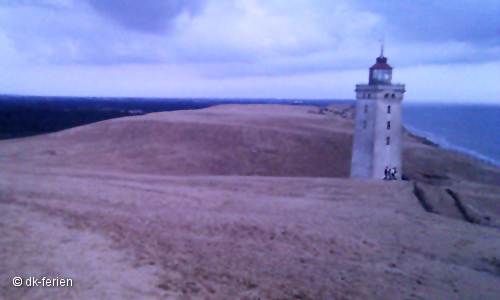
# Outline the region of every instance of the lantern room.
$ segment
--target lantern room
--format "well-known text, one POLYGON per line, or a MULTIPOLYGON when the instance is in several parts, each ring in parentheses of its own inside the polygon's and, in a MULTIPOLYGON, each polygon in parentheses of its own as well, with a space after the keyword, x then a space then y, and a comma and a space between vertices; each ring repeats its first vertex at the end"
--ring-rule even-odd
POLYGON ((370 68, 369 81, 369 85, 390 85, 392 78, 392 67, 387 64, 387 58, 383 56, 383 51, 380 56, 376 59, 376 63, 370 68))

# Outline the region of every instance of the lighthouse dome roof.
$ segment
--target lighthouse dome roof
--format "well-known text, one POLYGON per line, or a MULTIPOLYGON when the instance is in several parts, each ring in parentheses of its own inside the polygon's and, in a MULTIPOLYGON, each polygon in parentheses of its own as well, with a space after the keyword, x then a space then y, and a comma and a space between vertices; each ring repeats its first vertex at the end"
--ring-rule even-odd
POLYGON ((370 66, 370 70, 375 69, 394 69, 389 65, 387 63, 387 58, 381 55, 382 56, 377 57, 376 62, 371 68, 370 66))

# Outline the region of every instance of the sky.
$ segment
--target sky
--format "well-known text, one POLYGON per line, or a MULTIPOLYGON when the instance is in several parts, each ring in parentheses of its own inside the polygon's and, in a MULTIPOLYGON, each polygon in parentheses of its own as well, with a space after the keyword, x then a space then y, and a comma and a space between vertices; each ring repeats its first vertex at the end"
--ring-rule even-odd
POLYGON ((405 102, 485 103, 500 104, 500 0, 494 0, 398 0, 164 0, 0 0, 0 94, 63 96, 201 98, 351 99, 355 98, 355 85, 368 82, 368 69, 380 54, 381 38, 384 42, 384 53, 393 69, 393 83, 406 83, 405 102))

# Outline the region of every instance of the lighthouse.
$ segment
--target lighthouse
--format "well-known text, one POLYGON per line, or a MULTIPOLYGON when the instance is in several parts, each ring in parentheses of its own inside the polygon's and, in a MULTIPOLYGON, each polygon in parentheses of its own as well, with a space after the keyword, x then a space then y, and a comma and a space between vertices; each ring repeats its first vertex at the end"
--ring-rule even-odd
POLYGON ((376 62, 369 70, 369 83, 356 85, 356 112, 350 178, 366 178, 383 179, 385 167, 396 168, 397 172, 396 177, 401 180, 402 170, 402 110, 401 105, 405 88, 405 84, 392 84, 392 74, 393 68, 387 64, 388 59, 384 57, 382 45, 381 53, 376 62))

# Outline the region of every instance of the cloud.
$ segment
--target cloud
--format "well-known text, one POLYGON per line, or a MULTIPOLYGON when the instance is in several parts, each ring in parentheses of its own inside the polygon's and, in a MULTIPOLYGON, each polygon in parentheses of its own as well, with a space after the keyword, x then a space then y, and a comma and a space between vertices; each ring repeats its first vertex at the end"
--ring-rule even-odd
POLYGON ((211 78, 294 76, 298 74, 368 68, 378 54, 378 38, 385 36, 389 63, 397 68, 424 64, 477 63, 500 60, 498 37, 495 33, 500 18, 494 18, 499 7, 494 0, 481 1, 481 6, 465 0, 445 4, 425 0, 384 2, 363 0, 351 1, 294 0, 286 1, 238 0, 155 1, 111 0, 0 0, 0 54, 5 53, 0 59, 1 64, 19 64, 22 59, 27 64, 58 65, 85 65, 108 66, 130 64, 161 64, 185 66, 197 70, 198 75, 211 78))
POLYGON ((81 1, 46 0, 42 1, 26 1, 11 5, 0 2, 0 28, 0 53, 2 48, 15 49, 20 57, 24 57, 24 64, 43 64, 47 65, 78 64, 110 65, 128 63, 158 63, 162 59, 149 47, 148 39, 152 38, 137 32, 124 30, 117 26, 110 25, 109 21, 96 14, 93 9, 81 1))
MULTIPOLYGON (((23 4, 0 9, 0 23, 5 34, 20 52, 26 53, 32 63, 83 64, 160 63, 193 64, 240 64, 242 74, 254 74, 266 72, 265 68, 258 67, 268 63, 276 66, 276 70, 287 72, 288 67, 280 65, 287 61, 307 62, 307 57, 316 62, 319 57, 325 57, 337 50, 352 48, 352 42, 363 37, 378 20, 376 16, 366 13, 353 11, 344 5, 328 4, 316 8, 310 1, 271 2, 256 0, 213 1, 205 3, 203 12, 192 18, 191 13, 202 6, 202 1, 186 2, 143 2, 142 12, 135 14, 137 2, 122 1, 123 6, 112 7, 113 1, 86 2, 58 0, 62 3, 59 7, 56 0, 23 1, 23 4), (64 12, 44 9, 35 6, 49 3, 56 8, 65 8, 64 12), (160 32, 169 26, 171 30, 168 34, 160 32), (116 22, 129 22, 116 26, 116 22)), ((298 67, 306 70, 315 67, 298 67)), ((206 74, 215 74, 211 70, 206 74)))
POLYGON ((480 1, 468 0, 443 1, 425 0, 396 1, 357 0, 357 9, 371 12, 383 16, 386 24, 384 30, 387 35, 392 35, 401 41, 410 42, 422 41, 435 43, 462 42, 470 43, 476 46, 487 47, 500 45, 500 2, 496 0, 484 0, 480 1))
POLYGON ((0 6, 9 7, 34 7, 47 9, 60 10, 66 9, 74 6, 75 2, 74 0, 0 0, 0 6))
MULTIPOLYGON (((300 71, 313 72, 327 69, 352 68, 348 63, 367 56, 359 51, 377 40, 372 36, 380 18, 371 13, 355 11, 341 1, 327 2, 298 0, 285 2, 277 1, 241 0, 223 3, 214 1, 208 4, 203 14, 191 21, 181 34, 173 37, 171 41, 177 53, 177 60, 189 63, 199 63, 205 66, 203 73, 212 76, 243 76, 293 74, 300 71)), ((377 53, 371 53, 371 57, 377 53)))
POLYGON ((201 11, 203 7, 205 0, 112 0, 85 0, 93 9, 102 15, 110 18, 126 28, 148 33, 159 33, 163 32, 171 26, 173 20, 183 13, 187 12, 192 15, 201 11))
POLYGON ((380 47, 378 40, 384 36, 386 40, 386 54, 395 70, 394 81, 408 83, 407 99, 424 99, 499 102, 498 71, 500 63, 499 0, 467 1, 389 0, 385 1, 365 0, 200 0, 196 1, 108 0, 0 0, 0 90, 7 93, 58 95, 197 97, 351 98, 353 85, 367 80, 368 69, 374 62, 380 47))

